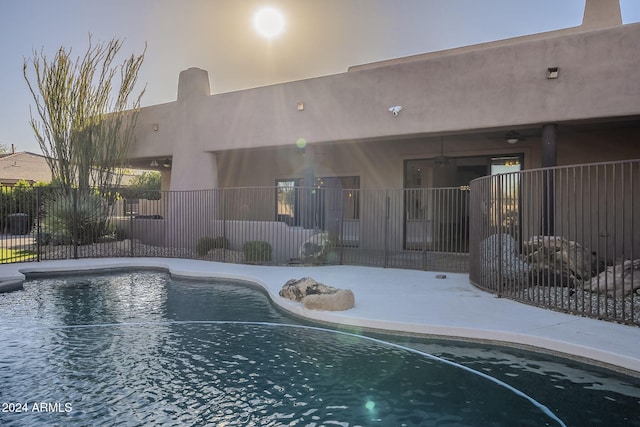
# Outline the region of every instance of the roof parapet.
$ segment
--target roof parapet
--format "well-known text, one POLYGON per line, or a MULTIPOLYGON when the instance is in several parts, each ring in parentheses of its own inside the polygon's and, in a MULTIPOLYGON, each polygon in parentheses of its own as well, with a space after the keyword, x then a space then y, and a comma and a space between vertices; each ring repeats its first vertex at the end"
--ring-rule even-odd
POLYGON ((347 71, 357 71, 377 68, 390 65, 428 59, 434 57, 440 57, 447 55, 464 53, 481 49, 494 47, 564 35, 581 32, 618 26, 622 25, 620 2, 619 0, 586 0, 582 24, 578 26, 509 38, 437 51, 413 55, 405 57, 397 58, 350 66, 347 71))

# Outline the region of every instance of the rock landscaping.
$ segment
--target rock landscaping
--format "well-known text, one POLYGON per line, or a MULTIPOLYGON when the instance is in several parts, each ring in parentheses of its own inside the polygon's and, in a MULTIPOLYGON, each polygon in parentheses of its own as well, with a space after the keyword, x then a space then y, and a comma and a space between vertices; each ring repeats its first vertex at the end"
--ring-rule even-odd
POLYGON ((503 283, 520 284, 526 282, 529 271, 529 264, 524 261, 518 254, 516 241, 513 237, 507 234, 496 234, 490 236, 481 242, 481 263, 486 270, 487 280, 493 283, 498 283, 501 273, 503 283))
POLYGON ((299 279, 291 279, 285 283, 279 293, 281 297, 289 299, 293 301, 302 302, 307 309, 332 311, 340 311, 347 310, 355 306, 355 299, 352 290, 339 289, 322 284, 309 277, 299 279))
POLYGON ((299 257, 302 262, 306 264, 321 264, 325 263, 327 255, 329 254, 331 248, 331 244, 328 233, 319 233, 312 236, 300 245, 299 257))
POLYGON ((504 234, 495 234, 481 242, 481 258, 483 265, 483 280, 486 287, 497 290, 500 276, 502 281, 501 293, 505 293, 516 299, 538 305, 587 314, 591 316, 619 320, 627 322, 632 318, 634 323, 640 324, 640 259, 629 260, 608 266, 587 248, 574 241, 558 236, 535 236, 522 243, 522 254, 518 253, 517 242, 511 236, 504 234))
POLYGON ((621 297, 629 295, 633 293, 640 294, 640 259, 636 259, 632 261, 630 260, 609 267, 598 275, 591 278, 588 284, 591 292, 605 293, 609 296, 621 297))
POLYGON ((523 252, 526 261, 529 265, 530 283, 538 285, 544 285, 567 286, 575 288, 581 287, 595 275, 602 271, 603 267, 596 256, 576 242, 555 236, 535 236, 523 243, 523 252))

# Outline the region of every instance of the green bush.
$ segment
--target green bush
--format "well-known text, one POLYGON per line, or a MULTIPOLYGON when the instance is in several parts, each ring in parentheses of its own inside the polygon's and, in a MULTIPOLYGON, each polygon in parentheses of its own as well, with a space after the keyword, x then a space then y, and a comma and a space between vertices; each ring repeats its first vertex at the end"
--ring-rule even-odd
POLYGON ((110 222, 108 222, 103 235, 98 237, 98 242, 102 243, 103 242, 109 242, 120 241, 128 239, 128 234, 125 229, 116 227, 116 225, 110 222))
POLYGON ((8 216, 17 213, 23 213, 28 215, 28 222, 30 226, 35 222, 38 210, 37 200, 38 192, 41 194, 45 193, 50 184, 42 183, 42 182, 31 184, 24 180, 20 180, 12 187, 4 187, 0 186, 0 231, 6 230, 8 223, 8 216))
POLYGON ((271 261, 272 254, 272 250, 271 246, 268 242, 262 241, 248 241, 243 244, 243 249, 245 261, 250 262, 264 262, 271 261))
POLYGON ((121 197, 130 200, 135 199, 160 200, 161 196, 161 173, 154 171, 148 171, 132 178, 130 184, 125 188, 121 189, 120 193, 121 197))
POLYGON ((44 213, 41 222, 41 232, 45 238, 43 243, 58 244, 69 244, 73 242, 75 229, 77 242, 79 245, 95 243, 108 234, 108 218, 109 208, 105 201, 97 194, 91 191, 78 191, 70 194, 62 191, 57 191, 45 200, 43 205, 44 213))
POLYGON ((229 247, 229 243, 227 238, 222 236, 218 236, 216 237, 203 237, 199 239, 196 245, 196 251, 197 255, 202 256, 206 255, 210 250, 215 249, 225 249, 229 247))

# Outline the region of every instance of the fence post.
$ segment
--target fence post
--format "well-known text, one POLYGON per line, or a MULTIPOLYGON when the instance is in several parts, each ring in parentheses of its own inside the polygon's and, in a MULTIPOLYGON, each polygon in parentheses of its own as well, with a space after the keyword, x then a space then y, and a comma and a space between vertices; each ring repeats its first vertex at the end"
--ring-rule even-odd
POLYGON ((77 208, 77 188, 71 189, 72 201, 72 225, 73 247, 73 255, 74 259, 78 259, 78 240, 77 217, 78 213, 77 208))
POLYGON ((127 200, 125 197, 124 202, 124 212, 125 216, 129 215, 129 221, 128 219, 129 227, 129 231, 130 251, 130 257, 134 257, 134 248, 133 227, 133 213, 130 209, 128 213, 127 212, 127 200))
POLYGON ((37 251, 36 259, 37 263, 41 261, 41 217, 40 213, 41 205, 41 188, 36 186, 36 207, 35 211, 36 217, 36 253, 37 251))
POLYGON ((496 191, 497 197, 497 230, 499 239, 497 243, 498 247, 498 292, 497 296, 502 298, 504 284, 503 259, 504 253, 503 255, 502 235, 504 234, 503 225, 503 215, 502 192, 502 174, 496 175, 497 185, 496 191))
POLYGON ((341 198, 341 210, 340 229, 340 233, 339 237, 338 242, 341 242, 340 253, 340 265, 343 265, 344 261, 343 262, 344 256, 344 214, 345 208, 344 204, 345 198, 345 191, 349 190, 339 190, 341 198))
MULTIPOLYGON (((427 205, 423 205, 423 230, 422 255, 422 267, 423 271, 427 271, 427 256, 428 234, 428 211, 431 207, 431 203, 427 205)), ((432 191, 429 189, 423 188, 420 190, 422 194, 420 199, 424 202, 429 200, 427 193, 427 191, 432 191)))
MULTIPOLYGON (((226 212, 226 192, 224 188, 216 190, 214 190, 218 192, 218 199, 221 200, 222 221, 223 229, 223 235, 224 239, 223 242, 229 241, 227 235, 226 212)), ((230 246, 230 242, 229 245, 223 244, 223 262, 226 262, 226 258, 227 252, 230 249, 225 246, 230 246)))
POLYGON ((385 216, 384 239, 384 256, 383 267, 386 268, 388 267, 388 253, 389 227, 390 205, 390 198, 387 191, 385 191, 385 216))

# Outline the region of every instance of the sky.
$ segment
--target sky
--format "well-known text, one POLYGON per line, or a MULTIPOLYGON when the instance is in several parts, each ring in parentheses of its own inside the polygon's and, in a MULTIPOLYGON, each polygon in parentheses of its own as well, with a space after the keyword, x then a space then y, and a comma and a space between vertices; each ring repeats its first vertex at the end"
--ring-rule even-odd
MULTIPOLYGON (((581 23, 585 0, 100 0, 0 0, 0 144, 10 147, 13 143, 17 151, 41 152, 29 124, 29 108, 35 105, 23 76, 23 62, 33 57, 34 50, 41 51, 49 58, 62 46, 72 49, 74 57, 83 55, 88 47, 89 33, 95 43, 117 38, 124 41, 120 63, 128 55, 146 50, 145 59, 140 72, 138 92, 146 86, 142 106, 170 102, 176 99, 178 74, 187 68, 196 67, 208 70, 212 93, 220 93, 346 72, 350 66, 576 26, 581 23), (284 31, 270 40, 260 36, 253 27, 253 15, 263 5, 280 9, 285 21, 284 31)), ((623 23, 640 22, 640 0, 620 0, 623 23)))

